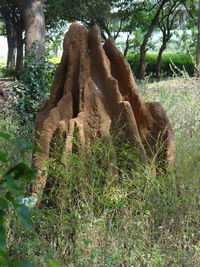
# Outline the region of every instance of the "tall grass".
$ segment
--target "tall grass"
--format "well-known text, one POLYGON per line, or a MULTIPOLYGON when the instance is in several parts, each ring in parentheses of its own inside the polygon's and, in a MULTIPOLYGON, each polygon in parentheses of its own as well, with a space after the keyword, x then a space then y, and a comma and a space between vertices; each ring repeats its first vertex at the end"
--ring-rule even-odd
POLYGON ((48 188, 40 206, 34 209, 33 216, 35 231, 24 231, 16 219, 12 218, 13 229, 9 239, 9 250, 15 259, 29 258, 38 266, 150 266, 200 266, 200 157, 200 122, 199 118, 200 110, 199 102, 200 94, 200 84, 198 80, 181 78, 150 84, 141 84, 141 91, 146 101, 160 101, 167 111, 175 131, 177 150, 177 170, 175 174, 170 168, 164 173, 160 172, 157 176, 151 168, 140 164, 137 158, 137 153, 126 141, 122 141, 120 134, 114 136, 115 142, 114 146, 109 140, 98 139, 81 153, 69 155, 65 162, 60 158, 58 152, 62 147, 62 141, 51 153, 52 157, 49 163, 49 179, 48 188))

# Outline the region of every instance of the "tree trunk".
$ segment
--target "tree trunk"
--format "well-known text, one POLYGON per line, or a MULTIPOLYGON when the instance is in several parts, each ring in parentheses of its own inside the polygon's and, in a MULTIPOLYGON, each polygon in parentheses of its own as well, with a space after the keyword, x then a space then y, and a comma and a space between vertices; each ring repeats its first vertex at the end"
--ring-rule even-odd
MULTIPOLYGON (((22 67, 23 48, 22 41, 22 36, 24 28, 23 25, 22 17, 20 13, 19 7, 17 5, 16 1, 12 0, 6 0, 8 1, 3 1, 3 5, 2 3, 1 6, 0 11, 3 16, 5 22, 6 28, 6 32, 8 44, 8 50, 7 67, 13 69, 14 69, 16 62, 16 69, 18 69, 22 67), (17 60, 16 57, 16 53, 17 55, 17 60)), ((20 2, 23 0, 19 1, 20 2)))
POLYGON ((196 57, 196 76, 199 77, 200 77, 200 0, 199 0, 198 7, 198 31, 197 42, 196 57))
POLYGON ((24 45, 23 36, 23 28, 21 28, 21 32, 19 29, 19 32, 17 34, 17 51, 16 66, 16 70, 18 71, 22 69, 23 67, 23 43, 24 45))
POLYGON ((45 51, 45 21, 43 9, 43 1, 41 0, 24 0, 23 3, 23 7, 22 11, 25 30, 25 41, 26 47, 25 52, 26 56, 28 56, 32 54, 33 50, 34 47, 35 50, 35 60, 41 62, 43 61, 42 57, 44 57, 45 51), (35 48, 33 45, 35 42, 35 48))
POLYGON ((146 54, 147 50, 146 47, 147 43, 148 42, 144 43, 145 44, 141 46, 140 50, 140 54, 139 69, 139 73, 138 78, 142 80, 144 80, 145 76, 146 63, 146 54))
POLYGON ((145 75, 146 63, 145 61, 147 49, 146 47, 149 39, 154 29, 158 22, 159 16, 162 9, 166 2, 168 2, 168 0, 163 0, 160 5, 153 19, 145 36, 142 44, 140 48, 140 57, 138 73, 138 78, 140 79, 144 79, 145 75))
POLYGON ((12 18, 9 13, 10 12, 3 12, 6 28, 7 41, 8 45, 8 49, 7 64, 7 68, 10 69, 14 69, 15 63, 16 54, 17 40, 17 34, 14 23, 13 22, 12 18))
POLYGON ((156 77, 159 78, 160 78, 161 70, 161 63, 162 55, 165 49, 166 49, 166 45, 167 41, 166 40, 164 41, 163 39, 163 42, 160 48, 158 55, 156 69, 156 77))
POLYGON ((129 49, 129 42, 130 34, 132 33, 129 33, 126 40, 126 46, 124 50, 124 56, 125 58, 127 54, 129 49))
POLYGON ((11 41, 8 41, 8 49, 7 64, 7 68, 10 69, 14 69, 15 65, 16 51, 16 44, 11 41))
POLYGON ((6 24, 7 39, 8 47, 7 65, 7 68, 10 69, 14 69, 15 65, 16 54, 17 44, 17 38, 16 34, 15 29, 12 24, 11 21, 7 21, 6 24))

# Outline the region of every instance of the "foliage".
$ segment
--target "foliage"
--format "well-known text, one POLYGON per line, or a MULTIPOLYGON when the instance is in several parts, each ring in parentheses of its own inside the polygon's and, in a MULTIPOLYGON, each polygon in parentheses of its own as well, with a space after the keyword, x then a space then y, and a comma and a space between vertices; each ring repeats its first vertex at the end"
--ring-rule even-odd
POLYGON ((53 70, 51 65, 45 60, 38 62, 35 61, 35 55, 33 52, 32 55, 27 57, 25 60, 25 69, 21 73, 20 78, 23 84, 19 83, 13 88, 16 93, 19 97, 17 107, 18 115, 19 113, 21 123, 23 124, 26 122, 33 122, 39 109, 41 104, 48 96, 52 82, 53 77, 54 73, 54 67, 53 70))
POLYGON ((193 26, 188 30, 187 28, 182 30, 181 32, 177 30, 176 30, 172 33, 174 33, 172 40, 170 42, 170 46, 174 48, 174 50, 182 51, 190 54, 194 57, 195 57, 196 49, 196 41, 197 29, 193 26))
POLYGON ((65 32, 67 28, 67 23, 65 22, 59 22, 55 27, 55 28, 49 26, 52 26, 47 24, 46 29, 47 27, 46 44, 46 45, 49 51, 53 52, 55 56, 57 56, 58 50, 61 49, 62 45, 63 37, 65 32))
MULTIPOLYGON (((9 162, 8 153, 1 150, 0 153, 0 164, 2 169, 0 173, 0 237, 0 266, 17 266, 21 267, 26 266, 34 266, 28 261, 13 261, 9 254, 7 250, 7 237, 9 229, 8 214, 11 213, 13 217, 15 212, 20 219, 23 226, 28 229, 32 229, 31 214, 30 210, 23 201, 23 198, 25 194, 27 185, 31 183, 35 177, 35 170, 31 169, 28 165, 22 162, 13 165, 9 162)), ((0 137, 4 139, 4 141, 9 143, 16 147, 20 148, 22 154, 24 154, 27 148, 32 149, 32 146, 22 146, 22 143, 18 140, 14 139, 8 134, 4 132, 0 132, 0 137)))
POLYGON ((6 31, 4 21, 3 22, 1 15, 0 17, 0 36, 5 36, 6 35, 6 31))
MULTIPOLYGON (((162 59, 161 63, 162 77, 167 77, 175 75, 173 74, 179 75, 181 70, 182 71, 186 71, 191 77, 194 73, 194 63, 191 57, 188 53, 168 51, 163 53, 162 59), (177 69, 172 67, 175 65, 177 69)), ((158 53, 156 52, 147 52, 146 60, 147 62, 146 74, 149 76, 149 75, 154 76, 156 75, 156 66, 158 53)), ((139 64, 139 53, 128 53, 127 58, 133 72, 136 73, 138 64, 139 64)))
POLYGON ((6 64, 6 60, 1 60, 0 58, 0 78, 3 78, 5 75, 6 64))
POLYGON ((1 67, 0 70, 0 78, 9 78, 7 77, 12 78, 14 78, 18 76, 19 74, 19 72, 17 70, 13 69, 8 69, 5 67, 1 67))
POLYGON ((110 11, 112 3, 112 1, 106 0, 101 0, 95 1, 93 0, 85 2, 83 1, 77 1, 75 2, 70 0, 66 1, 58 0, 60 1, 47 1, 46 12, 48 14, 55 14, 55 12, 59 15, 61 20, 67 19, 67 20, 71 22, 76 21, 81 21, 86 24, 95 23, 99 24, 100 23, 105 25, 106 28, 108 21, 108 15, 110 11))
POLYGON ((72 22, 79 21, 88 27, 89 27, 95 23, 100 27, 104 39, 109 35, 114 35, 112 36, 117 37, 122 27, 122 23, 127 24, 126 19, 136 13, 135 10, 138 5, 142 6, 137 1, 117 0, 97 0, 84 1, 80 0, 76 1, 67 0, 67 1, 60 0, 58 1, 46 1, 46 7, 45 11, 47 22, 48 27, 54 27, 51 19, 48 18, 56 17, 55 21, 59 20, 62 23, 67 20, 68 22, 72 22))
POLYGON ((61 57, 59 56, 55 57, 50 57, 48 61, 49 63, 50 64, 54 64, 52 65, 58 66, 59 62, 60 64, 61 57))

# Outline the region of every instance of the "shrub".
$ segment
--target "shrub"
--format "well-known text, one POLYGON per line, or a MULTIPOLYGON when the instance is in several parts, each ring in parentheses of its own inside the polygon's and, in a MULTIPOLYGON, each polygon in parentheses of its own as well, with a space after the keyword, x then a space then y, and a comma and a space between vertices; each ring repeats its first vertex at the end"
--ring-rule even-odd
POLYGON ((54 68, 50 68, 48 61, 45 60, 41 63, 35 60, 35 53, 25 59, 25 68, 21 71, 20 80, 20 84, 19 82, 15 85, 14 90, 19 96, 18 100, 17 109, 20 119, 21 123, 23 124, 26 122, 34 122, 37 113, 39 109, 42 102, 48 97, 54 74, 54 68))
MULTIPOLYGON (((27 185, 29 185, 35 177, 35 170, 31 169, 26 163, 20 162, 14 165, 9 161, 8 157, 8 153, 0 150, 0 165, 1 169, 0 174, 0 265, 6 267, 13 266, 17 266, 21 267, 26 266, 34 266, 28 261, 13 261, 7 250, 7 238, 8 233, 11 229, 8 221, 9 213, 13 217, 16 213, 20 219, 23 226, 28 229, 32 229, 31 214, 30 210, 25 204, 24 200, 24 196, 26 191, 27 185)), ((9 143, 20 148, 21 152, 24 153, 24 150, 22 149, 22 145, 19 141, 12 138, 9 134, 0 131, 0 138, 9 143)), ((32 146, 29 146, 29 149, 32 149, 32 146)))
MULTIPOLYGON (((180 76, 181 72, 182 71, 186 71, 191 77, 194 73, 194 64, 190 55, 186 53, 182 52, 178 52, 166 51, 168 52, 164 52, 162 57, 161 66, 162 76, 165 77, 173 76, 174 74, 180 76)), ((149 75, 154 76, 156 75, 156 66, 158 53, 156 52, 147 52, 146 59, 147 65, 146 69, 146 73, 149 77, 149 75)), ((136 74, 139 63, 139 53, 132 53, 128 52, 127 59, 131 67, 132 71, 136 74)))
POLYGON ((0 70, 0 78, 13 78, 18 76, 20 72, 14 69, 8 69, 5 67, 1 67, 0 70))

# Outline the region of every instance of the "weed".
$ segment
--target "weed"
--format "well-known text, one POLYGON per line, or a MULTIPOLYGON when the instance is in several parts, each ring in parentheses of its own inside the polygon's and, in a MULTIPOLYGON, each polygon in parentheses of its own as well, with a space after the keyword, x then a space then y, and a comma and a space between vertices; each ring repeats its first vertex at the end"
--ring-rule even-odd
POLYGON ((199 81, 191 78, 176 78, 176 79, 150 84, 143 84, 142 94, 147 101, 160 101, 167 111, 175 131, 177 150, 177 167, 176 174, 170 167, 164 174, 161 170, 157 176, 151 167, 142 166, 137 159, 137 152, 131 147, 127 141, 116 135, 114 144, 108 140, 98 139, 80 153, 75 152, 63 158, 59 156, 64 147, 63 139, 55 140, 55 146, 51 152, 51 160, 48 164, 49 168, 49 182, 41 205, 33 210, 33 222, 36 230, 35 234, 23 230, 17 221, 13 219, 13 230, 9 248, 15 258, 20 259, 29 257, 36 266, 51 266, 55 262, 61 266, 173 266, 200 266, 200 196, 199 161, 200 157, 199 130, 200 126, 199 115, 199 81))

